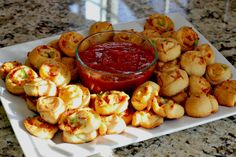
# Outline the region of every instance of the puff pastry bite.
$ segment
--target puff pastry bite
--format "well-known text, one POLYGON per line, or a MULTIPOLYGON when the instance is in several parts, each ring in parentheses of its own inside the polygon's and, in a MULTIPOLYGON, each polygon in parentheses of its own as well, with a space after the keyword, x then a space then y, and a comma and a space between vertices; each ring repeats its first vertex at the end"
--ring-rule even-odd
POLYGON ((78 71, 78 67, 75 59, 70 57, 63 57, 61 61, 61 62, 67 66, 71 74, 71 80, 77 80, 79 76, 78 71))
POLYGON ((160 86, 160 94, 166 96, 170 97, 173 96, 182 91, 186 88, 188 87, 189 83, 189 79, 187 74, 184 70, 180 69, 175 70, 159 73, 157 75, 157 81, 160 86))
POLYGON ((151 15, 146 19, 146 21, 144 27, 144 29, 151 29, 156 30, 161 34, 165 32, 172 31, 174 30, 174 24, 172 20, 167 16, 163 14, 156 13, 151 15))
POLYGON ((48 79, 52 81, 56 84, 57 87, 61 87, 67 85, 71 80, 71 74, 69 70, 63 63, 54 61, 49 61, 51 62, 45 62, 39 69, 39 73, 40 77, 44 79, 48 79))
POLYGON ((81 107, 87 107, 88 106, 90 102, 90 98, 91 98, 89 89, 81 84, 77 84, 80 88, 81 89, 83 94, 82 95, 82 103, 81 107))
POLYGON ((49 80, 45 80, 41 78, 37 77, 39 78, 30 79, 32 80, 27 81, 23 87, 26 94, 26 95, 31 96, 37 97, 44 96, 55 96, 57 93, 57 88, 54 82, 53 82, 49 80))
POLYGON ((81 133, 75 134, 70 132, 64 131, 63 130, 62 137, 62 141, 68 143, 76 144, 80 144, 90 142, 94 140, 97 136, 98 135, 97 131, 93 131, 89 133, 81 133))
POLYGON ((168 62, 164 62, 158 61, 156 65, 156 67, 157 71, 162 72, 173 71, 179 69, 180 69, 180 65, 178 60, 176 59, 168 62))
POLYGON ((141 126, 141 127, 149 129, 154 128, 161 125, 164 121, 163 117, 157 115, 153 112, 150 109, 149 111, 145 110, 146 111, 136 111, 133 116, 132 119, 132 126, 138 127, 141 126))
POLYGON ((36 68, 39 69, 39 68, 44 62, 49 61, 53 61, 51 60, 57 61, 61 61, 61 56, 60 52, 53 48, 49 46, 45 45, 42 45, 38 46, 32 50, 32 51, 28 53, 28 58, 30 62, 31 65, 36 68))
POLYGON ((35 117, 28 118, 23 121, 23 123, 27 131, 33 135, 40 138, 45 139, 49 139, 53 138, 53 137, 56 133, 58 130, 58 129, 57 125, 53 125, 46 122, 39 116, 35 116, 35 117))
POLYGON ((206 63, 207 65, 212 64, 215 62, 215 54, 213 50, 210 46, 211 45, 206 44, 202 44, 198 46, 195 48, 195 50, 200 52, 201 56, 206 60, 206 63))
POLYGON ((107 91, 103 93, 99 94, 97 94, 95 99, 94 102, 94 107, 96 112, 100 115, 107 116, 113 114, 118 114, 126 110, 128 107, 129 101, 128 103, 129 97, 126 93, 120 91, 116 91, 114 90, 112 91, 107 91))
POLYGON ((0 78, 4 80, 9 72, 16 67, 21 66, 19 65, 23 65, 19 62, 17 61, 7 61, 9 62, 5 62, 1 65, 0 70, 0 78))
POLYGON ((210 94, 211 92, 211 86, 209 82, 203 77, 198 76, 194 75, 191 75, 189 79, 189 94, 192 95, 199 95, 204 93, 206 94, 210 94))
POLYGON ((234 80, 228 80, 226 81, 225 81, 221 84, 217 85, 215 89, 214 90, 214 95, 218 101, 219 103, 219 104, 230 107, 234 107, 236 104, 236 81, 234 80))
POLYGON ((29 110, 33 111, 34 112, 38 112, 37 109, 37 103, 38 97, 34 97, 26 96, 25 100, 26 98, 26 104, 29 110))
POLYGON ((212 85, 216 85, 221 83, 226 80, 230 79, 232 77, 232 73, 230 67, 228 65, 220 63, 213 63, 215 64, 211 64, 207 66, 206 71, 206 78, 212 85))
POLYGON ((120 117, 119 116, 114 114, 115 115, 106 116, 102 116, 101 119, 101 124, 98 131, 100 135, 113 134, 119 134, 123 132, 124 132, 125 128, 126 128, 126 124, 124 120, 120 117))
POLYGON ((206 70, 206 62, 204 58, 199 54, 199 51, 189 51, 187 52, 186 52, 181 56, 180 63, 181 66, 188 74, 189 75, 203 76, 206 70))
POLYGON ((67 33, 63 33, 60 38, 58 44, 60 48, 64 54, 71 57, 75 57, 76 49, 79 44, 84 37, 80 34, 76 32, 65 32, 67 33))
POLYGON ((161 37, 160 33, 156 30, 150 29, 146 29, 140 33, 142 35, 148 39, 151 40, 151 39, 160 38, 161 37))
POLYGON ((181 51, 185 52, 187 51, 194 50, 194 49, 198 44, 199 39, 198 34, 191 28, 193 27, 182 26, 184 27, 179 28, 173 35, 174 38, 180 43, 181 47, 181 51))
POLYGON ((157 97, 160 89, 160 86, 154 82, 150 81, 148 81, 144 83, 137 87, 133 93, 131 100, 131 103, 134 108, 135 109, 139 111, 143 110, 147 108, 148 108, 148 111, 151 108, 152 100, 156 95, 157 97))
POLYGON ((59 120, 60 116, 66 109, 66 107, 62 99, 58 97, 52 96, 44 96, 39 98, 38 97, 36 108, 37 106, 37 110, 42 118, 43 119, 47 122, 51 124, 56 124, 59 120))
POLYGON ((166 62, 173 60, 174 60, 179 57, 181 53, 181 49, 180 45, 175 39, 169 38, 158 38, 155 43, 155 45, 157 49, 158 53, 158 57, 159 61, 166 62))
POLYGON ((218 103, 214 96, 202 94, 201 95, 195 96, 196 95, 191 95, 186 101, 185 108, 186 114, 192 117, 197 117, 197 118, 209 116, 210 114, 218 111, 218 103))
POLYGON ((80 87, 80 86, 73 84, 69 85, 67 85, 63 87, 62 86, 59 90, 58 96, 63 100, 65 104, 67 109, 71 109, 81 107, 82 103, 82 100, 83 92, 80 87))
POLYGON ((6 77, 5 81, 6 89, 10 92, 14 94, 22 94, 26 93, 24 91, 23 85, 24 86, 26 82, 37 77, 38 77, 38 75, 34 70, 29 67, 22 65, 23 66, 19 66, 10 71, 6 77))
POLYGON ((140 34, 132 29, 130 30, 123 30, 119 33, 116 33, 113 37, 113 41, 118 42, 127 42, 135 44, 140 45, 142 44, 143 40, 140 36, 141 36, 140 34), (132 33, 129 33, 130 32, 132 33))

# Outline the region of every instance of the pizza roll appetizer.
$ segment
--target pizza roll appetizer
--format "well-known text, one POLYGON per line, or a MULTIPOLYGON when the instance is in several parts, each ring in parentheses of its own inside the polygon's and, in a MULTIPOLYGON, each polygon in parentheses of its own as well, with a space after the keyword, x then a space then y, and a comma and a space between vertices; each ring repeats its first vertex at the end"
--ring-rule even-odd
POLYGON ((142 44, 143 40, 141 37, 141 35, 137 32, 136 32, 132 29, 130 30, 123 30, 119 33, 116 33, 113 38, 113 41, 118 42, 126 42, 135 44, 140 45, 142 44), (131 32, 133 33, 128 33, 131 32))
POLYGON ((37 110, 42 118, 43 119, 47 122, 51 124, 56 124, 59 120, 60 116, 66 109, 66 107, 62 99, 58 97, 52 96, 44 96, 39 98, 38 97, 36 108, 37 106, 37 110))
POLYGON ((61 55, 59 51, 49 46, 45 45, 41 45, 39 46, 38 46, 32 50, 32 51, 28 53, 28 58, 30 63, 34 68, 39 69, 42 64, 47 61, 53 61, 51 60, 57 61, 61 61, 61 55))
POLYGON ((161 34, 165 32, 172 31, 174 30, 174 24, 172 20, 167 16, 163 14, 156 13, 151 15, 146 19, 146 21, 144 27, 144 29, 151 29, 156 30, 161 34))
POLYGON ((175 103, 180 104, 183 106, 185 104, 186 100, 188 97, 188 95, 186 91, 181 91, 183 92, 180 92, 177 94, 169 98, 175 102, 175 103))
POLYGON ((225 81, 219 85, 218 84, 214 90, 214 95, 218 101, 219 103, 219 104, 230 107, 234 107, 236 104, 236 81, 234 80, 229 80, 225 81))
POLYGON ((26 94, 26 95, 31 96, 37 97, 44 96, 56 96, 57 92, 57 88, 55 83, 49 80, 45 80, 41 78, 37 77, 39 78, 34 78, 26 82, 24 86, 23 87, 26 94))
POLYGON ((148 111, 151 108, 152 100, 156 95, 157 97, 160 89, 160 86, 154 82, 150 81, 148 81, 137 87, 133 93, 131 100, 131 103, 134 108, 135 109, 139 111, 143 110, 147 108, 148 111))
POLYGON ((79 76, 78 71, 78 67, 75 59, 70 57, 63 57, 61 61, 62 63, 66 65, 69 70, 71 74, 71 80, 73 80, 73 81, 78 79, 79 76))
POLYGON ((186 52, 181 56, 180 63, 181 66, 188 74, 189 75, 203 76, 206 70, 206 62, 204 58, 199 54, 199 51, 189 51, 187 52, 186 52))
POLYGON ((57 125, 53 125, 46 122, 39 116, 34 116, 36 117, 32 117, 25 119, 23 123, 27 131, 31 134, 37 137, 44 139, 52 139, 58 130, 58 126, 57 125))
POLYGON ((137 127, 141 126, 141 127, 149 129, 154 128, 161 125, 164 121, 163 117, 159 116, 150 110, 149 111, 145 110, 143 111, 136 111, 133 116, 132 119, 132 126, 137 127))
POLYGON ((160 33, 156 30, 150 29, 146 29, 143 31, 139 33, 148 39, 151 40, 156 38, 160 38, 161 37, 160 33))
POLYGON ((201 56, 205 59, 207 65, 212 64, 215 62, 215 54, 213 50, 210 46, 211 45, 206 44, 202 44, 198 46, 195 48, 195 50, 200 52, 201 56))
POLYGON ((161 37, 166 38, 174 38, 175 31, 167 31, 169 32, 165 32, 161 34, 161 37))
POLYGON ((5 62, 1 65, 0 70, 0 78, 4 80, 5 80, 6 77, 9 72, 13 69, 17 67, 22 65, 20 62, 16 61, 7 61, 9 62, 5 62))
POLYGON ((181 47, 181 51, 185 52, 188 51, 194 50, 194 49, 198 44, 199 39, 198 34, 191 28, 193 27, 190 27, 184 26, 180 28, 174 33, 173 37, 180 43, 181 47))
POLYGON ((37 109, 37 103, 38 97, 36 97, 26 96, 25 101, 26 99, 26 104, 29 110, 30 110, 37 113, 38 112, 37 109))
MULTIPOLYGON (((56 40, 53 40, 47 44, 49 46, 59 51, 60 53, 61 51, 61 50, 59 46, 59 39, 54 39, 56 40)), ((59 54, 64 55, 62 53, 59 54)))
POLYGON ((129 101, 128 103, 129 97, 126 93, 120 91, 116 91, 114 90, 112 91, 107 91, 103 93, 99 94, 96 95, 94 102, 94 107, 96 112, 100 115, 106 116, 114 114, 118 114, 124 112, 128 107, 129 101))
POLYGON ((14 94, 24 94, 25 92, 23 87, 27 81, 31 80, 37 77, 38 77, 38 75, 34 70, 29 67, 22 65, 23 66, 19 66, 10 71, 6 77, 5 81, 6 87, 6 89, 10 92, 14 94))
POLYGON ((188 87, 189 83, 189 79, 187 74, 184 70, 180 69, 175 70, 159 73, 157 75, 157 81, 160 86, 160 93, 161 95, 170 97, 175 95, 182 91, 186 88, 188 87))
POLYGON ((215 64, 211 64, 207 66, 206 71, 206 78, 212 85, 216 85, 221 83, 226 80, 230 79, 232 77, 232 73, 230 67, 228 65, 220 63, 213 63, 215 64))
POLYGON ((39 73, 40 77, 44 79, 48 79, 54 82, 55 83, 57 87, 61 87, 67 85, 71 80, 71 74, 68 68, 63 63, 54 61, 49 61, 51 62, 45 62, 39 69, 39 73))
POLYGON ((124 132, 125 128, 126 128, 126 124, 124 120, 119 116, 114 114, 115 115, 106 116, 102 116, 101 119, 101 124, 98 131, 100 135, 113 134, 119 134, 123 132, 124 132))
POLYGON ((206 94, 210 94, 211 92, 211 84, 203 77, 198 76, 194 75, 191 75, 189 79, 189 94, 192 95, 199 95, 204 93, 206 94))
POLYGON ((69 85, 67 85, 63 87, 62 86, 59 90, 58 96, 63 100, 65 104, 67 109, 71 109, 81 107, 82 103, 82 100, 83 92, 80 87, 80 86, 73 84, 69 85))
POLYGON ((162 72, 173 71, 179 69, 180 69, 180 65, 178 60, 176 59, 168 62, 164 62, 158 61, 156 65, 156 67, 157 71, 162 72))
POLYGON ((197 118, 209 116, 212 113, 214 113, 218 111, 218 106, 219 106, 217 101, 214 96, 210 95, 209 95, 202 94, 197 96, 195 95, 191 95, 186 101, 185 106, 185 110, 187 114, 188 115, 192 117, 196 117, 197 118))
POLYGON ((123 112, 122 112, 119 114, 118 115, 125 121, 126 125, 128 125, 132 122, 132 118, 134 111, 132 107, 130 106, 123 112))
POLYGON ((81 84, 77 84, 77 86, 79 86, 82 91, 83 95, 82 93, 82 102, 81 107, 87 107, 88 106, 90 102, 90 98, 91 98, 89 89, 81 84))
POLYGON ((76 53, 76 49, 84 37, 80 34, 76 32, 65 32, 67 33, 63 33, 60 38, 58 43, 60 48, 64 54, 70 57, 75 57, 76 53))
POLYGON ((62 136, 62 141, 63 141, 67 143, 77 144, 81 144, 93 141, 98 135, 97 131, 93 131, 88 133, 81 133, 75 134, 72 132, 63 131, 62 136))

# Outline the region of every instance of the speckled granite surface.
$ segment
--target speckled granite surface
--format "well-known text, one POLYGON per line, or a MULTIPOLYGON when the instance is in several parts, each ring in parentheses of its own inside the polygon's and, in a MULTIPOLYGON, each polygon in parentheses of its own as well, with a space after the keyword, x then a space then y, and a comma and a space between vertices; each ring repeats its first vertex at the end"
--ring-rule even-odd
MULTIPOLYGON (((59 34, 64 31, 73 30, 77 30, 85 28, 94 20, 108 20, 114 23, 130 21, 144 17, 154 12, 168 13, 171 12, 177 12, 183 15, 233 64, 236 66, 236 1, 234 0, 178 0, 138 0, 134 1, 128 0, 89 0, 85 1, 73 0, 0 0, 0 47, 3 47, 50 36, 55 34, 59 34)), ((137 143, 113 150, 111 155, 116 157, 121 156, 182 156, 236 156, 236 116, 232 116, 224 119, 200 126, 160 137, 137 143)), ((24 156, 12 130, 2 105, 0 105, 0 156, 24 156)))

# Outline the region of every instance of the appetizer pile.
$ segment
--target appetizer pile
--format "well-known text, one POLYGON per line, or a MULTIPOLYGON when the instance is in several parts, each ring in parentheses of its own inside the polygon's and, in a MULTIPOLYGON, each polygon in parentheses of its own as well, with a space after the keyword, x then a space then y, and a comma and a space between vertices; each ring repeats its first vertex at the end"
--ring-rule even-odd
MULTIPOLYGON (((126 31, 131 31, 146 37, 156 48, 158 52, 158 61, 156 65, 156 70, 154 74, 154 80, 147 81, 136 88, 133 92, 128 94, 123 91, 116 91, 114 90, 91 94, 88 88, 79 83, 79 76, 75 56, 75 52, 77 47, 84 36, 76 32, 67 32, 61 35, 59 39, 51 42, 46 45, 40 45, 36 47, 28 53, 27 58, 24 64, 17 61, 9 61, 2 64, 0 68, 0 76, 5 82, 6 89, 11 93, 25 98, 27 107, 31 110, 36 113, 36 116, 25 119, 23 123, 27 131, 35 136, 46 139, 51 139, 59 130, 62 131, 62 141, 70 143, 85 143, 93 140, 98 136, 102 136, 108 134, 118 134, 124 132, 127 125, 131 125, 135 127, 153 128, 163 124, 165 119, 178 119, 186 115, 193 117, 205 117, 218 111, 220 105, 232 107, 235 106, 236 96, 236 80, 230 80, 232 73, 228 65, 215 62, 215 55, 210 45, 206 44, 198 45, 199 35, 190 27, 184 26, 175 31, 173 22, 168 16, 157 13, 147 17, 142 33, 134 30, 123 30, 126 31)), ((89 28, 89 34, 91 34, 103 31, 113 30, 112 24, 108 22, 96 22, 89 28)), ((121 35, 115 36, 116 40, 122 42, 141 42, 130 36, 121 35)), ((107 40, 103 38, 110 38, 110 33, 108 37, 101 37, 100 41, 107 40)))

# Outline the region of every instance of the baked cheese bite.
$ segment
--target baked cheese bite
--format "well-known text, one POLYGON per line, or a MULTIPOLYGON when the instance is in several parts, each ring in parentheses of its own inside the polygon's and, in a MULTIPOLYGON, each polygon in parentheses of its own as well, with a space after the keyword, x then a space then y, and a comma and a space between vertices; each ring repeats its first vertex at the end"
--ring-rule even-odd
POLYGON ((5 62, 1 65, 0 70, 0 78, 4 80, 9 72, 16 67, 23 65, 19 62, 17 61, 8 61, 6 62, 5 62))
POLYGON ((35 68, 39 69, 42 64, 47 61, 53 61, 51 60, 57 61, 61 61, 61 55, 59 51, 49 46, 45 45, 42 45, 35 47, 32 51, 28 53, 28 58, 31 65, 35 68))
POLYGON ((78 70, 78 66, 77 65, 76 60, 75 58, 67 57, 63 57, 61 61, 64 65, 65 64, 70 71, 71 75, 71 80, 75 81, 76 80, 79 78, 78 70))
POLYGON ((23 123, 27 131, 31 134, 37 137, 44 139, 52 139, 58 130, 58 126, 57 125, 53 125, 46 122, 39 116, 34 116, 36 117, 30 117, 26 119, 25 119, 23 123))
POLYGON ((175 70, 180 69, 180 65, 178 60, 176 59, 168 62, 164 62, 158 61, 156 65, 156 70, 160 72, 164 72, 171 71, 175 70))
POLYGON ((57 88, 55 83, 49 80, 45 80, 39 77, 37 78, 32 79, 28 81, 27 81, 23 87, 26 94, 26 95, 31 96, 37 97, 44 96, 56 96, 57 92, 57 88))
POLYGON ((136 127, 140 127, 138 126, 148 129, 154 128, 161 125, 164 121, 163 117, 159 116, 150 110, 149 111, 145 110, 143 111, 136 111, 133 116, 132 119, 132 126, 136 127))
POLYGON ((130 30, 123 30, 119 33, 114 34, 113 39, 114 42, 127 42, 132 43, 137 45, 141 45, 143 41, 144 40, 140 37, 141 35, 139 33, 132 29, 130 30), (130 32, 132 33, 129 33, 130 32))
POLYGON ((89 133, 81 133, 75 134, 70 132, 64 131, 63 130, 62 137, 62 141, 68 143, 76 144, 80 144, 90 142, 94 140, 97 136, 98 135, 97 131, 93 131, 89 133))
POLYGON ((195 50, 200 52, 201 56, 206 60, 206 63, 207 65, 212 64, 215 62, 215 54, 213 50, 210 45, 206 44, 202 44, 198 46, 195 48, 195 50))
POLYGON ((29 110, 30 110, 37 113, 38 112, 37 109, 37 103, 38 97, 36 97, 26 96, 25 101, 26 99, 26 104, 29 110))
POLYGON ((96 95, 94 102, 94 107, 96 112, 100 115, 106 116, 114 114, 118 114, 126 110, 128 107, 129 101, 128 103, 129 97, 130 96, 121 91, 117 91, 113 90, 114 91, 107 91, 96 95))
POLYGON ((6 77, 5 81, 6 89, 10 92, 14 94, 24 94, 25 92, 23 87, 27 81, 34 79, 34 78, 38 77, 38 75, 34 70, 29 67, 22 65, 23 66, 19 66, 11 70, 6 77))
POLYGON ((60 48, 64 54, 70 57, 75 57, 76 53, 76 49, 84 37, 79 33, 75 32, 65 32, 67 33, 63 33, 60 38, 58 43, 60 48))
POLYGON ((172 31, 174 30, 174 24, 172 20, 167 16, 163 14, 156 13, 151 15, 146 19, 146 21, 144 27, 144 29, 151 29, 156 30, 161 34, 165 32, 172 31))
POLYGON ((39 98, 38 97, 36 108, 37 106, 37 110, 42 118, 43 119, 47 122, 51 124, 56 124, 59 120, 60 116, 66 109, 66 107, 62 99, 58 97, 52 96, 44 96, 39 98))
POLYGON ((60 88, 59 91, 58 96, 63 100, 65 104, 67 109, 71 109, 80 107, 82 106, 82 102, 83 92, 81 88, 80 87, 80 86, 74 84, 70 84, 60 88))
POLYGON ((141 32, 139 33, 148 39, 151 40, 156 38, 160 38, 161 37, 160 33, 156 30, 150 29, 146 29, 141 32))
POLYGON ((131 103, 134 108, 135 109, 139 111, 143 110, 147 108, 149 110, 151 107, 153 99, 156 95, 157 97, 160 89, 160 86, 154 82, 150 81, 147 81, 136 88, 132 95, 131 102, 131 103))
POLYGON ((208 94, 212 93, 211 92, 211 86, 209 82, 203 77, 198 76, 194 75, 191 75, 189 79, 189 94, 192 95, 199 95, 203 93, 208 94))
POLYGON ((206 71, 206 78, 212 85, 216 85, 221 83, 226 80, 230 79, 232 77, 232 73, 230 67, 228 65, 220 63, 213 63, 215 64, 211 64, 207 66, 206 71))
POLYGON ((214 95, 218 101, 220 105, 231 107, 232 107, 236 106, 236 81, 234 80, 228 80, 216 86, 216 88, 214 90, 214 95))
POLYGON ((191 28, 193 27, 184 26, 180 27, 173 35, 173 39, 174 38, 178 41, 181 46, 181 51, 185 52, 188 51, 194 50, 195 48, 198 44, 199 39, 198 34, 191 28))
POLYGON ((39 69, 39 73, 40 77, 44 79, 48 79, 52 81, 56 84, 57 87, 61 87, 67 85, 71 80, 71 74, 68 68, 63 63, 54 61, 47 61, 42 64, 39 69))
POLYGON ((188 74, 189 75, 203 76, 206 70, 206 62, 204 58, 200 55, 199 51, 189 51, 185 52, 182 56, 181 54, 180 64, 183 70, 184 69, 188 74))

